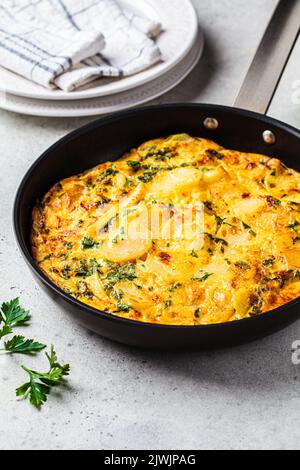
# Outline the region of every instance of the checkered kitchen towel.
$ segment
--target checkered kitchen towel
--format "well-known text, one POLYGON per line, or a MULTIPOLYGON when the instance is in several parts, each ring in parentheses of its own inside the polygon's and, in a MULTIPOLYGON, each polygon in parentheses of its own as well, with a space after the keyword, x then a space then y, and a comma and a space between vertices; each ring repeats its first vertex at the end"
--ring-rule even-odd
POLYGON ((148 68, 161 60, 161 54, 153 39, 161 32, 161 26, 156 22, 124 12, 115 0, 0 0, 0 65, 48 88, 59 88, 65 91, 72 91, 100 77, 119 77, 132 75, 148 68))

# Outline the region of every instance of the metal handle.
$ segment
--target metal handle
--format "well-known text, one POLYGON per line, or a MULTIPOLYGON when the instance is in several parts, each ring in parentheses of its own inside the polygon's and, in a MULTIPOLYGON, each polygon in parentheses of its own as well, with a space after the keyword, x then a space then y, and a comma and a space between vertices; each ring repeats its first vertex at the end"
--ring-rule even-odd
POLYGON ((267 113, 286 67, 299 35, 300 29, 300 0, 280 0, 278 4, 248 72, 239 94, 235 102, 234 106, 251 110, 263 114, 267 113))

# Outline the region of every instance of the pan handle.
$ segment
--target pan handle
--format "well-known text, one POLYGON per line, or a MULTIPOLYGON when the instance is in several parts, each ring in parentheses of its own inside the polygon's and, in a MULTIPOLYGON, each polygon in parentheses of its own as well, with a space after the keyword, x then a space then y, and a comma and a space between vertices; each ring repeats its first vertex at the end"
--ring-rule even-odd
POLYGON ((257 112, 263 114, 267 114, 270 106, 299 35, 300 29, 300 0, 280 0, 257 51, 238 96, 235 102, 234 106, 257 112))

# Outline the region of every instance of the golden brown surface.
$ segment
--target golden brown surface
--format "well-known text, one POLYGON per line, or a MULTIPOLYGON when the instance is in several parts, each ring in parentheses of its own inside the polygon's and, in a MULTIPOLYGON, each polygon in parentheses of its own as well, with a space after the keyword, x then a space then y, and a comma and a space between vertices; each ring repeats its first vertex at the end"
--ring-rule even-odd
POLYGON ((52 281, 69 294, 86 304, 119 316, 145 322, 180 325, 212 324, 245 318, 271 310, 299 296, 300 288, 300 174, 285 167, 279 160, 257 155, 226 150, 212 142, 183 134, 148 142, 116 162, 103 164, 81 175, 67 179, 56 185, 33 211, 32 250, 36 262, 52 281), (157 239, 151 227, 141 223, 143 236, 136 240, 124 239, 121 220, 124 213, 129 217, 129 224, 138 225, 142 210, 167 211, 167 225, 178 217, 178 208, 190 205, 197 207, 202 202, 204 206, 203 246, 181 239, 174 234, 167 239, 157 239), (113 220, 119 220, 118 233, 110 229, 113 220))

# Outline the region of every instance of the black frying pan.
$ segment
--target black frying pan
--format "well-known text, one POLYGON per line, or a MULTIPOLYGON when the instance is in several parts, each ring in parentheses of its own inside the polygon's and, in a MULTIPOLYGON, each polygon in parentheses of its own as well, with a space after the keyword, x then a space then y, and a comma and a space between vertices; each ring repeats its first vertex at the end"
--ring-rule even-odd
MULTIPOLYGON (((300 131, 262 114, 229 107, 200 104, 174 104, 124 112, 99 120, 76 131, 61 140, 44 153, 34 164, 23 179, 17 194, 14 210, 14 226, 18 244, 25 259, 37 279, 46 290, 56 294, 58 299, 83 325, 105 337, 124 343, 141 347, 161 349, 190 349, 223 347, 250 341, 270 334, 283 328, 300 318, 300 298, 271 312, 252 318, 225 324, 187 327, 145 324, 115 317, 87 306, 69 296, 51 282, 34 263, 30 246, 31 212, 36 202, 59 180, 84 171, 105 161, 114 161, 132 148, 150 139, 182 132, 215 140, 227 148, 250 152, 262 153, 271 156, 279 156, 288 165, 300 172, 300 131)), ((266 112, 299 32, 300 14, 300 0, 282 0, 276 10, 237 101, 237 106, 242 107, 247 103, 250 108, 266 112)))

